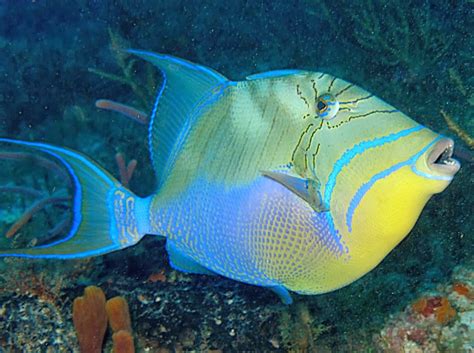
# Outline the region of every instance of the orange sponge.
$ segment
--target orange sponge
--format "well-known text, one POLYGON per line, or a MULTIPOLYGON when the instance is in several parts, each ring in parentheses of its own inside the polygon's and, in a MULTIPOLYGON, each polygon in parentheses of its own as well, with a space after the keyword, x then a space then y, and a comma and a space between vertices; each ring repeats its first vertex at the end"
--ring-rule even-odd
POLYGON ((135 353, 133 338, 130 332, 125 330, 121 330, 115 333, 114 333, 112 337, 113 341, 113 353, 135 353))
POLYGON ((441 324, 445 324, 455 317, 456 313, 455 309, 453 308, 447 298, 443 298, 442 297, 440 306, 439 306, 434 309, 436 320, 441 324))
POLYGON ((131 333, 132 332, 130 315, 128 305, 126 299, 120 296, 118 296, 108 300, 105 306, 110 325, 114 333, 123 330, 127 331, 131 333))
POLYGON ((85 288, 83 296, 75 299, 73 303, 73 321, 78 339, 81 353, 101 353, 103 341, 107 326, 107 315, 105 309, 105 296, 103 292, 100 288, 94 286, 90 286, 85 288))

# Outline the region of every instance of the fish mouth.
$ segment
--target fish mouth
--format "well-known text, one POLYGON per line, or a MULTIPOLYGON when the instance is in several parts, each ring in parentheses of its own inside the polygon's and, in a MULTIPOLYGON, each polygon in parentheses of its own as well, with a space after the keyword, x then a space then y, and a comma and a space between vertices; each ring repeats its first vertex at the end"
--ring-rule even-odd
POLYGON ((434 145, 432 149, 429 153, 427 159, 428 166, 432 171, 444 175, 454 176, 460 168, 460 163, 456 159, 452 158, 454 150, 454 140, 447 138, 443 138, 434 145))

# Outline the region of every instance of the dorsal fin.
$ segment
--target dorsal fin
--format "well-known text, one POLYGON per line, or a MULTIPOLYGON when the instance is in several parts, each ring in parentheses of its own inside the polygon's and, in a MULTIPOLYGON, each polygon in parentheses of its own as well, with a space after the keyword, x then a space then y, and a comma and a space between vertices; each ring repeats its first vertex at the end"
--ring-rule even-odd
POLYGON ((188 120, 199 103, 208 98, 215 88, 227 82, 227 78, 213 70, 172 56, 137 50, 128 50, 128 52, 136 55, 148 61, 160 69, 163 75, 163 83, 157 95, 150 118, 149 133, 149 144, 151 157, 157 178, 157 189, 163 184, 164 175, 166 175, 170 156, 181 135, 186 133, 188 120))
POLYGON ((254 80, 268 78, 272 78, 283 77, 291 75, 300 74, 304 74, 305 72, 301 70, 293 69, 280 69, 282 70, 277 70, 269 71, 261 73, 253 74, 246 77, 247 80, 254 80))

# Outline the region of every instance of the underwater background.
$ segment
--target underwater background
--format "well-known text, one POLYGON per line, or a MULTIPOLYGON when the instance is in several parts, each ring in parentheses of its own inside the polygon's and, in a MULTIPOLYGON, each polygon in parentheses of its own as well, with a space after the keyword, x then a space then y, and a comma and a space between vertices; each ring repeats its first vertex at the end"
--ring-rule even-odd
MULTIPOLYGON (((474 352, 473 138, 474 132, 473 58, 474 2, 398 0, 386 1, 315 0, 287 1, 125 1, 0 0, 0 137, 46 142, 84 152, 120 179, 120 172, 132 160, 138 161, 128 186, 140 196, 153 192, 153 172, 148 158, 147 127, 117 114, 95 108, 97 98, 115 99, 150 113, 162 77, 152 66, 121 51, 126 47, 169 54, 211 67, 233 80, 240 80, 251 74, 275 69, 294 68, 327 72, 361 86, 390 103, 420 123, 454 139, 463 166, 447 190, 431 199, 410 235, 378 267, 359 280, 338 291, 316 296, 295 296, 295 304, 286 307, 272 292, 223 278, 183 274, 169 267, 163 239, 147 237, 134 247, 97 258, 69 261, 0 259, 0 352, 79 352, 72 314, 72 303, 90 284, 100 287, 107 298, 123 296, 128 304, 135 352, 235 352, 239 351, 300 352, 474 352)), ((0 145, 0 249, 37 244, 59 236, 68 227, 70 202, 68 185, 61 181, 61 171, 46 160, 0 145)), ((112 351, 112 330, 106 331, 103 352, 112 351)))

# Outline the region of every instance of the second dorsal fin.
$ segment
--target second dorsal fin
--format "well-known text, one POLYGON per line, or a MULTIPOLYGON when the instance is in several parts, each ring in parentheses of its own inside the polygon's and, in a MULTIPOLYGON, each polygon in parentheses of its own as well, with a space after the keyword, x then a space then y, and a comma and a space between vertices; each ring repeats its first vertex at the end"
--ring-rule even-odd
POLYGON ((152 162, 157 176, 157 188, 161 186, 169 167, 170 154, 180 138, 185 134, 190 117, 200 103, 204 104, 214 93, 214 89, 228 82, 227 78, 213 70, 172 56, 137 50, 128 50, 129 53, 134 54, 148 61, 160 69, 163 75, 163 84, 159 90, 150 116, 149 135, 149 144, 152 162))

